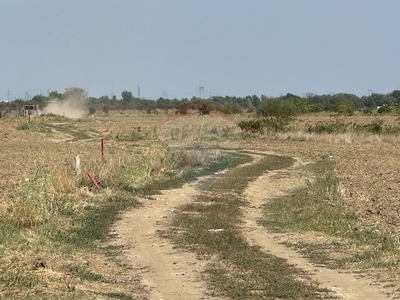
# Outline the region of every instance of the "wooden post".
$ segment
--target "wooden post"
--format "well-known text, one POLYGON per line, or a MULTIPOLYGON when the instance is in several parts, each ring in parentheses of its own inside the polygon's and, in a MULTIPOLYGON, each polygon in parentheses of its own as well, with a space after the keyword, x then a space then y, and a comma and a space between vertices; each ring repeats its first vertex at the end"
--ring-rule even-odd
POLYGON ((104 158, 104 139, 101 139, 101 150, 102 158, 104 158))

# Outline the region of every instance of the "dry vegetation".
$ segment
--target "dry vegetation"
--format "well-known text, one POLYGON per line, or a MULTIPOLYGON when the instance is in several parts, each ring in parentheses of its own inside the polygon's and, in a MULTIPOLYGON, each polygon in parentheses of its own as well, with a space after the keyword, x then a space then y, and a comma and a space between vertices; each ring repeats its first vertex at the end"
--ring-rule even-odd
MULTIPOLYGON (((357 226, 363 226, 398 241, 400 218, 399 179, 400 166, 397 127, 399 123, 395 115, 375 116, 356 115, 343 117, 322 113, 299 116, 286 132, 268 132, 262 135, 244 136, 233 118, 209 115, 168 116, 164 111, 149 114, 135 111, 114 112, 74 120, 56 116, 43 116, 33 119, 30 125, 23 117, 0 119, 0 141, 2 148, 0 159, 0 297, 10 299, 65 299, 88 298, 146 299, 148 295, 138 278, 127 278, 122 271, 126 267, 114 256, 117 249, 99 248, 99 241, 108 237, 107 229, 121 209, 140 205, 139 197, 162 188, 176 186, 201 174, 200 167, 216 165, 220 168, 228 166, 230 161, 221 149, 238 149, 271 151, 291 157, 302 157, 316 161, 331 156, 335 164, 335 173, 341 181, 339 185, 345 211, 354 213, 359 219, 357 226), (331 133, 312 132, 308 128, 337 122, 346 128, 343 132, 331 133), (383 130, 379 133, 370 132, 364 128, 377 120, 383 120, 383 130), (75 172, 74 159, 77 154, 81 157, 83 169, 79 175, 75 172), (101 190, 96 189, 86 174, 88 169, 99 183, 101 190), (105 157, 101 156, 100 140, 105 139, 105 157)), ((391 257, 391 276, 399 277, 397 254, 391 257)), ((235 117, 239 120, 250 119, 248 114, 235 117)))

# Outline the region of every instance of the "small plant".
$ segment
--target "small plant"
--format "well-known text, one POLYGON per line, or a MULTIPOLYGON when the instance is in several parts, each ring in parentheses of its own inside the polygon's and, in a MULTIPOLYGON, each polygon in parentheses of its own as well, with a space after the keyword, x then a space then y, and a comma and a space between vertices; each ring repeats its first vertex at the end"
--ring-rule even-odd
POLYGON ((140 126, 139 125, 136 129, 131 131, 129 135, 125 136, 118 136, 117 138, 124 141, 135 142, 141 140, 143 140, 147 138, 147 134, 142 132, 142 130, 140 126))
POLYGON ((32 122, 28 123, 24 122, 17 125, 16 128, 18 130, 26 130, 34 132, 40 132, 44 131, 44 127, 43 127, 42 123, 38 122, 32 122))
POLYGON ((289 116, 282 116, 278 117, 265 117, 260 119, 244 121, 239 122, 238 127, 247 133, 258 134, 262 134, 266 131, 270 131, 274 132, 285 131, 290 122, 294 119, 289 116))
POLYGON ((388 105, 382 105, 384 106, 380 106, 377 111, 380 114, 386 114, 391 112, 392 111, 392 107, 388 105))
POLYGON ((339 118, 336 118, 335 122, 333 122, 329 123, 320 121, 314 126, 308 126, 307 131, 307 132, 320 134, 325 133, 331 134, 336 133, 342 133, 346 132, 347 128, 346 124, 345 124, 343 119, 339 118))
POLYGON ((362 109, 362 113, 366 115, 372 115, 373 113, 373 109, 370 107, 366 107, 362 109))
POLYGON ((370 124, 366 125, 367 131, 376 134, 381 134, 383 130, 383 125, 384 121, 379 119, 373 120, 370 124))
POLYGON ((26 123, 20 123, 22 124, 18 124, 16 128, 18 130, 29 130, 30 128, 30 124, 26 123))

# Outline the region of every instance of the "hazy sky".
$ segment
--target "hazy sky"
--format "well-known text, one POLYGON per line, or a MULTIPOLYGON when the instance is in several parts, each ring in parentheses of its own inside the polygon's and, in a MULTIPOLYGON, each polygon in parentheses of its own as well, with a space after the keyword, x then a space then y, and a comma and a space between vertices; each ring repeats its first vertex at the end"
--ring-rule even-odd
POLYGON ((91 97, 115 94, 119 99, 123 90, 131 91, 137 97, 139 85, 142 98, 157 98, 163 95, 178 98, 200 96, 199 87, 204 85, 204 96, 217 95, 247 96, 256 95, 278 96, 289 92, 299 95, 310 92, 318 94, 343 92, 366 95, 371 91, 384 94, 400 88, 400 1, 394 0, 218 0, 0 0, 0 99, 25 98, 26 92, 31 96, 50 91, 64 92, 66 87, 83 87, 91 97))

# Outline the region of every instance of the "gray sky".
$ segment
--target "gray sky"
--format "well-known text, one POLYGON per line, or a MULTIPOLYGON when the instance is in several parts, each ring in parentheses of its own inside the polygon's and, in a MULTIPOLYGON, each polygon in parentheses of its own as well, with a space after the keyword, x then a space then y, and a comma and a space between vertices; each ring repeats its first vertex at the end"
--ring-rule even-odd
POLYGON ((310 92, 318 94, 346 92, 361 96, 373 91, 377 93, 386 93, 400 88, 399 74, 400 70, 400 1, 396 0, 273 0, 108 0, 0 0, 0 99, 25 98, 26 91, 31 96, 56 90, 61 92, 70 87, 84 88, 90 96, 116 95, 119 99, 123 90, 131 91, 137 97, 139 85, 142 98, 157 98, 163 95, 179 98, 199 96, 199 87, 204 85, 204 96, 225 95, 237 96, 256 95, 278 96, 289 92, 299 95, 310 92))

